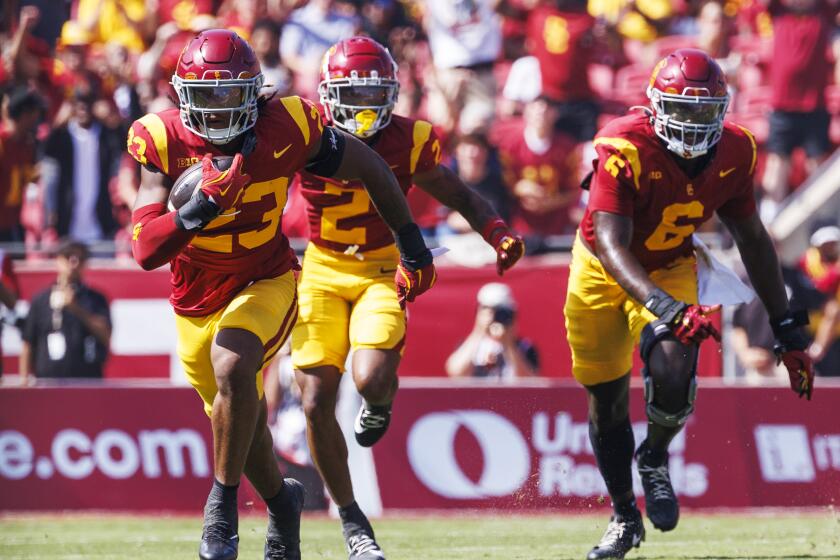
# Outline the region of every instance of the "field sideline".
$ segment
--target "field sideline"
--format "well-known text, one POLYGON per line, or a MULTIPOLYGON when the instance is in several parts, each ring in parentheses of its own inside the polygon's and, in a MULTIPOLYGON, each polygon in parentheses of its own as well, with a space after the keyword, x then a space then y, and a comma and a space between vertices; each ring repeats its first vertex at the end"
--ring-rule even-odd
MULTIPOLYGON (((457 515, 385 518, 376 522, 377 537, 391 560, 423 560, 437 558, 449 560, 581 560, 600 536, 606 524, 605 516, 491 516, 457 515)), ((201 526, 200 518, 183 517, 87 515, 0 516, 0 558, 5 559, 196 559, 201 526)), ((840 559, 840 516, 832 510, 821 513, 749 514, 685 514, 677 531, 667 534, 649 529, 647 539, 640 549, 628 554, 627 559, 691 559, 698 560, 761 559, 840 559)), ((337 521, 320 516, 305 518, 303 522, 303 559, 308 560, 347 560, 337 521)), ((246 516, 240 522, 240 559, 261 559, 265 520, 255 516, 246 516)))

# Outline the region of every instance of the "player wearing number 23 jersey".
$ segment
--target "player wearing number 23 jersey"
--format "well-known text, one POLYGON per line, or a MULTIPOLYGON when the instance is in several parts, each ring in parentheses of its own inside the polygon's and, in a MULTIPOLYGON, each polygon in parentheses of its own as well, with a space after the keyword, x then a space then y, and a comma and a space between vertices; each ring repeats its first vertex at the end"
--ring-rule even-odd
POLYGON ((574 245, 565 313, 574 376, 587 389, 592 449, 612 501, 614 514, 601 541, 588 553, 587 560, 622 558, 645 538, 644 524, 634 498, 631 465, 635 456, 645 496, 647 515, 654 527, 666 532, 677 528, 680 507, 669 476, 668 446, 694 411, 697 390, 696 368, 699 346, 706 338, 722 339, 709 316, 720 308, 699 303, 693 232, 716 213, 733 235, 755 289, 767 309, 777 341, 776 354, 788 366, 794 391, 810 396, 813 371, 795 313, 791 313, 772 243, 756 213, 753 189, 757 145, 750 131, 724 120, 729 98, 724 75, 717 63, 701 50, 679 49, 665 58, 654 67, 647 92, 651 108, 616 119, 598 132, 593 141, 597 155, 590 181, 590 198, 574 245), (639 341, 648 425, 645 439, 636 449, 629 414, 629 384, 632 354, 639 341))
MULTIPOLYGON (((386 431, 397 386, 397 369, 402 353, 406 329, 405 298, 396 292, 390 278, 396 268, 397 248, 361 184, 327 178, 318 173, 303 171, 299 175, 306 202, 311 235, 300 279, 300 318, 292 333, 292 360, 297 370, 303 372, 303 392, 311 454, 341 514, 344 535, 350 560, 384 560, 384 555, 375 540, 370 524, 354 501, 343 438, 334 417, 336 392, 348 353, 353 349, 353 377, 364 400, 354 428, 358 444, 371 447, 386 431)), ((404 194, 414 183, 444 204, 459 211, 496 251, 499 275, 521 257, 524 247, 488 203, 467 188, 452 172, 440 165, 441 145, 429 122, 392 115, 398 91, 395 62, 385 48, 367 37, 353 37, 330 47, 324 58, 319 89, 328 123, 361 138, 383 158, 395 175, 404 194)))
POLYGON ((395 232, 401 244, 396 281, 410 300, 431 286, 414 280, 422 275, 434 278, 432 257, 411 217, 398 183, 385 162, 364 144, 341 131, 323 125, 318 108, 300 97, 268 98, 259 95, 264 80, 255 54, 248 43, 231 31, 216 28, 194 36, 181 53, 172 83, 179 98, 179 108, 147 115, 132 124, 128 136, 128 150, 143 168, 133 221, 132 247, 136 261, 149 270, 170 262, 179 356, 188 379, 200 394, 213 428, 215 481, 207 501, 199 557, 205 560, 234 560, 238 553, 236 492, 243 472, 264 499, 270 514, 264 555, 265 560, 299 560, 299 526, 304 490, 298 481, 283 479, 273 454, 260 372, 290 334, 298 314, 294 256, 280 228, 289 182, 294 173, 304 168, 328 177, 359 178, 382 214, 387 233, 395 232), (197 162, 201 168, 190 171, 187 196, 169 198, 174 182, 197 162))

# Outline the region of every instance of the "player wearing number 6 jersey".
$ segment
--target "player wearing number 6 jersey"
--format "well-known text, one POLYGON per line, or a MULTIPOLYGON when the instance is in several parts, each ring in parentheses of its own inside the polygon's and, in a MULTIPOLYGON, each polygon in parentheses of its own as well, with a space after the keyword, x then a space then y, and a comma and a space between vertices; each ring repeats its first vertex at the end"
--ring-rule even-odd
POLYGON ((206 30, 190 40, 181 55, 172 82, 180 100, 180 108, 147 115, 131 125, 127 149, 142 166, 141 186, 133 214, 133 255, 146 270, 171 263, 173 290, 171 300, 176 312, 179 355, 188 378, 202 398, 213 427, 215 480, 206 505, 199 557, 208 560, 236 559, 238 545, 236 492, 243 471, 266 502, 270 516, 264 558, 299 560, 299 516, 303 505, 303 488, 297 481, 282 478, 273 454, 260 372, 289 335, 298 314, 294 269, 298 264, 279 228, 290 178, 303 167, 328 177, 361 180, 389 228, 400 240, 399 277, 410 300, 430 286, 415 279, 434 276, 432 257, 411 217, 398 183, 386 163, 363 143, 346 133, 324 126, 315 106, 299 97, 259 98, 263 77, 251 46, 230 30, 206 30), (202 161, 201 179, 189 200, 170 212, 165 204, 173 183, 190 165, 202 161), (217 170, 210 156, 234 155, 230 168, 217 170))
MULTIPOLYGON (((300 174, 312 235, 304 259, 300 285, 300 318, 292 334, 292 358, 301 381, 311 454, 339 510, 350 560, 372 560, 384 558, 368 520, 356 504, 347 464, 347 450, 335 416, 337 389, 349 350, 353 350, 352 374, 364 402, 356 419, 355 434, 359 445, 371 446, 386 432, 397 387, 397 369, 402 353, 406 329, 406 316, 401 304, 412 298, 396 291, 389 279, 397 265, 397 249, 366 193, 357 182, 340 181, 306 170, 300 174)), ((415 184, 464 216, 496 250, 499 275, 521 257, 524 247, 487 202, 470 190, 450 171, 439 164, 441 146, 429 122, 391 115, 397 96, 396 64, 386 49, 367 37, 353 37, 331 47, 324 57, 319 90, 329 123, 361 138, 387 161, 405 192, 415 184)))
POLYGON ((696 390, 695 371, 699 344, 708 337, 721 338, 709 315, 717 309, 699 305, 692 232, 716 213, 734 237, 755 290, 768 311, 777 341, 776 354, 789 370, 793 390, 810 398, 814 371, 807 354, 798 316, 790 310, 773 245, 756 213, 752 186, 756 160, 756 142, 747 130, 723 120, 729 100, 723 72, 703 51, 682 48, 665 58, 654 68, 648 90, 650 110, 615 119, 596 135, 594 143, 597 153, 590 185, 590 200, 574 246, 565 312, 574 376, 588 390, 590 437, 597 462, 616 511, 600 543, 589 552, 588 559, 621 558, 644 538, 644 526, 633 496, 631 468, 635 444, 628 413, 629 380, 634 346, 640 340, 648 426, 647 436, 635 452, 645 494, 647 514, 655 528, 666 531, 676 528, 680 511, 668 472, 668 446, 694 409, 696 390))

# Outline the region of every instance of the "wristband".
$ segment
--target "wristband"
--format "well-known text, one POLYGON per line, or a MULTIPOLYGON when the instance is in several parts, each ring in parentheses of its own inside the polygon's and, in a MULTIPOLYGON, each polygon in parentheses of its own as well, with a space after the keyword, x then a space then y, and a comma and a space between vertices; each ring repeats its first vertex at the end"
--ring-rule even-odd
POLYGON ((501 238, 508 230, 507 224, 500 218, 496 218, 489 221, 483 228, 481 234, 484 239, 495 248, 501 238))
POLYGON ((667 325, 675 325, 681 317, 683 312, 689 305, 678 301, 658 287, 645 298, 645 308, 667 325))
POLYGON ((795 330, 799 327, 808 326, 809 320, 806 310, 800 310, 794 311, 788 310, 780 317, 770 319, 770 326, 776 338, 782 338, 787 334, 795 330))
POLYGON ((189 200, 181 207, 176 211, 175 222, 179 229, 191 232, 201 230, 220 214, 220 208, 210 200, 204 192, 199 189, 197 189, 189 200))
POLYGON ((433 257, 426 245, 418 226, 413 221, 404 226, 397 232, 396 239, 396 244, 399 250, 402 264, 411 271, 417 270, 429 265, 433 262, 433 257))

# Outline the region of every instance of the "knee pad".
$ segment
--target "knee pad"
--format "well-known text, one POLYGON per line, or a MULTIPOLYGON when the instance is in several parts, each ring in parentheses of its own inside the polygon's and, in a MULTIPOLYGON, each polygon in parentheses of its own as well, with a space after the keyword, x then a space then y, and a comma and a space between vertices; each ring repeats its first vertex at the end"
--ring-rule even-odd
POLYGON ((683 426, 693 411, 697 393, 696 369, 697 365, 697 355, 695 359, 690 376, 690 382, 686 398, 686 406, 677 412, 673 413, 662 410, 654 403, 654 382, 649 370, 649 358, 654 347, 662 340, 673 336, 668 326, 659 321, 653 321, 644 327, 641 335, 640 346, 640 355, 643 362, 642 374, 644 383, 644 396, 646 403, 646 413, 650 421, 664 427, 675 428, 683 426))

